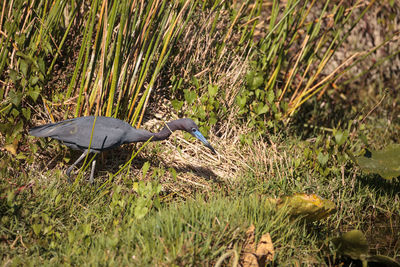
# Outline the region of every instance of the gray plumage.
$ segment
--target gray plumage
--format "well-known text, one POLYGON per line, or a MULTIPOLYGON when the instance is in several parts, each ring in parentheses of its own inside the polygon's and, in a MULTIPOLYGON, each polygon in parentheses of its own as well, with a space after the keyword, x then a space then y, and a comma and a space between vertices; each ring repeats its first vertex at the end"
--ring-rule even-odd
MULTIPOLYGON (((214 153, 216 152, 213 148, 200 132, 198 127, 191 119, 185 118, 176 120, 169 122, 159 133, 153 133, 146 130, 138 129, 134 128, 126 122, 115 118, 110 117, 98 116, 96 120, 94 116, 87 116, 70 119, 59 122, 42 125, 30 129, 29 134, 38 137, 49 137, 61 141, 67 146, 73 149, 84 151, 79 159, 67 169, 68 177, 74 166, 80 162, 85 157, 88 152, 98 153, 102 151, 115 148, 123 144, 138 142, 145 142, 152 137, 151 141, 158 141, 167 139, 174 130, 183 130, 191 134, 198 139, 214 153), (91 143, 90 143, 92 132, 94 121, 95 125, 91 143), (90 152, 88 150, 90 144, 90 152)), ((93 182, 94 169, 96 161, 94 159, 91 172, 90 182, 93 182)))

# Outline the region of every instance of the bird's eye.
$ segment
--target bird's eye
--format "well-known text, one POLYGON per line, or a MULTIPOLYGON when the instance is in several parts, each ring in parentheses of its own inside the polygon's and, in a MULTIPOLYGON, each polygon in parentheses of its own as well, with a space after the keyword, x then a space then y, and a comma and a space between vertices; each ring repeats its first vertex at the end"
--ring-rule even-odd
POLYGON ((196 128, 193 128, 191 129, 193 133, 194 132, 196 131, 196 128))

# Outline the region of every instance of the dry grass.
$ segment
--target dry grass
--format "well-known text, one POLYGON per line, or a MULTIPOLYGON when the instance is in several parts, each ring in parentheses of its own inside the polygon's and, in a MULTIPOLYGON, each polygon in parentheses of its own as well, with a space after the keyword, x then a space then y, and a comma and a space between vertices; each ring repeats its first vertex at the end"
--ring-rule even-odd
MULTIPOLYGON (((182 35, 183 36, 178 44, 176 56, 172 58, 170 63, 171 69, 167 71, 184 80, 183 88, 196 91, 196 88, 192 82, 193 77, 204 83, 218 86, 220 94, 217 96, 219 101, 228 109, 228 116, 220 127, 231 127, 234 122, 233 118, 237 108, 234 104, 235 99, 245 81, 244 77, 249 68, 248 57, 251 50, 249 47, 242 47, 238 50, 238 44, 241 32, 236 31, 229 36, 229 40, 225 40, 226 26, 229 22, 230 18, 227 10, 223 9, 219 11, 208 13, 200 12, 198 17, 189 22, 182 35), (213 25, 215 19, 217 24, 213 25), (215 31, 211 30, 213 26, 215 31)), ((201 84, 199 99, 207 90, 206 86, 201 84)), ((230 129, 218 129, 218 135, 226 133, 230 129)))

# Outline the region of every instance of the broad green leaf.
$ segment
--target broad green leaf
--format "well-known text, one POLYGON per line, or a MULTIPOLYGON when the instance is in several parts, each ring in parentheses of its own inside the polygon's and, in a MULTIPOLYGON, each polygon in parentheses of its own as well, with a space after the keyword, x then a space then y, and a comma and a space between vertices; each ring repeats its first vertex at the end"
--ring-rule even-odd
POLYGON ((175 99, 171 101, 171 103, 174 109, 178 111, 181 110, 181 109, 183 105, 183 101, 180 101, 176 99, 175 99))
POLYGON ((21 86, 24 88, 27 86, 28 82, 25 77, 24 75, 21 80, 21 86))
POLYGON ((10 79, 14 82, 12 83, 16 83, 18 76, 18 72, 12 69, 10 69, 9 71, 9 75, 10 79))
POLYGON ((290 215, 297 217, 302 217, 310 222, 320 220, 325 218, 336 211, 336 207, 334 203, 328 200, 324 199, 320 197, 315 194, 307 194, 299 193, 292 196, 288 196, 284 197, 278 201, 277 206, 279 208, 286 206, 290 209, 290 215))
POLYGON ((18 109, 14 108, 12 108, 11 112, 10 112, 13 118, 15 118, 20 115, 20 113, 18 109))
POLYGON ((360 166, 362 170, 368 173, 375 173, 386 179, 391 179, 400 176, 400 145, 398 144, 388 145, 385 149, 378 151, 373 150, 369 151, 363 156, 355 158, 356 162, 360 166))
POLYGON ((195 77, 194 76, 192 80, 193 82, 193 83, 198 90, 200 87, 199 80, 195 77))
POLYGON ((246 105, 247 99, 248 98, 244 95, 242 96, 238 96, 236 97, 236 101, 239 107, 242 108, 246 105))
POLYGON ((338 130, 335 135, 335 140, 336 144, 341 145, 343 145, 345 142, 349 134, 349 132, 347 130, 343 131, 338 130))
POLYGON ((336 249, 337 253, 347 256, 355 260, 365 261, 368 254, 368 244, 365 235, 361 231, 357 230, 353 230, 346 233, 339 237, 333 238, 331 241, 336 249))
POLYGON ((19 64, 20 69, 24 76, 25 77, 27 77, 28 73, 28 64, 26 60, 21 58, 20 61, 20 66, 19 64))
POLYGON ((261 74, 257 74, 259 75, 255 76, 252 82, 251 88, 253 89, 257 88, 263 84, 264 80, 262 75, 261 74))
POLYGON ((135 207, 134 213, 136 218, 139 219, 143 218, 148 212, 149 208, 144 205, 139 203, 138 206, 135 207))
POLYGON ((9 93, 10 101, 13 105, 18 107, 21 103, 22 97, 22 93, 20 92, 16 92, 12 90, 9 93))
POLYGON ((205 106, 196 106, 195 111, 196 109, 196 113, 194 114, 198 115, 196 116, 202 120, 204 120, 205 119, 207 114, 206 115, 205 106))
POLYGON ((30 120, 31 114, 31 110, 28 108, 22 108, 22 112, 23 116, 27 119, 25 120, 30 120))
POLYGON ((275 98, 275 94, 274 94, 273 90, 268 90, 267 95, 267 102, 268 100, 269 104, 272 104, 275 98))
POLYGON ((264 79, 261 73, 258 73, 254 71, 250 71, 246 76, 247 83, 250 88, 251 89, 255 89, 262 85, 264 81, 264 79))
POLYGON ((261 102, 257 107, 256 110, 257 115, 260 115, 265 113, 269 111, 269 107, 266 103, 264 106, 261 102))
POLYGON ((39 80, 39 77, 37 76, 32 76, 29 80, 30 85, 32 86, 36 85, 39 80))
POLYGON ((218 91, 218 86, 216 85, 209 84, 208 86, 208 90, 209 94, 211 97, 215 97, 217 95, 218 91))
POLYGON ((43 234, 47 235, 51 235, 50 234, 54 233, 53 228, 53 226, 51 225, 47 226, 44 228, 43 234))
POLYGON ((32 226, 33 230, 36 235, 39 235, 42 228, 42 225, 40 224, 33 224, 32 226))
POLYGON ((319 152, 317 158, 319 163, 323 166, 325 166, 329 158, 329 154, 325 154, 321 152, 319 152))
POLYGON ((31 87, 30 87, 28 91, 28 95, 31 97, 34 102, 36 102, 36 101, 40 94, 40 90, 39 86, 35 85, 37 86, 31 87))
POLYGON ((40 57, 36 60, 38 61, 38 65, 39 69, 42 74, 45 74, 45 63, 42 57, 40 57))
POLYGON ((189 105, 193 103, 197 97, 196 93, 192 91, 190 91, 186 89, 184 91, 184 96, 186 101, 189 105))
POLYGON ((137 206, 135 209, 135 216, 137 219, 141 219, 142 218, 147 214, 148 210, 148 208, 146 207, 137 206))
POLYGON ((217 122, 217 120, 215 116, 211 117, 210 116, 208 123, 211 125, 215 125, 217 122))

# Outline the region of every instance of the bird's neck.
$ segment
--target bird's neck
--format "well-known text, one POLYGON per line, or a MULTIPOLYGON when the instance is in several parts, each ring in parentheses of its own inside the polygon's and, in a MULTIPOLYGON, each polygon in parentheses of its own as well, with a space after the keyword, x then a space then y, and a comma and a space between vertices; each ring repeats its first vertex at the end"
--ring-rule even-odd
POLYGON ((158 141, 167 139, 172 133, 173 132, 177 129, 174 124, 167 123, 167 124, 160 132, 156 133, 153 134, 152 142, 153 141, 158 141))
POLYGON ((122 143, 143 142, 148 141, 151 137, 151 141, 159 141, 167 139, 172 133, 174 131, 180 129, 179 126, 175 124, 167 123, 167 124, 161 131, 157 133, 153 133, 146 130, 132 128, 132 131, 126 134, 125 138, 122 143))

